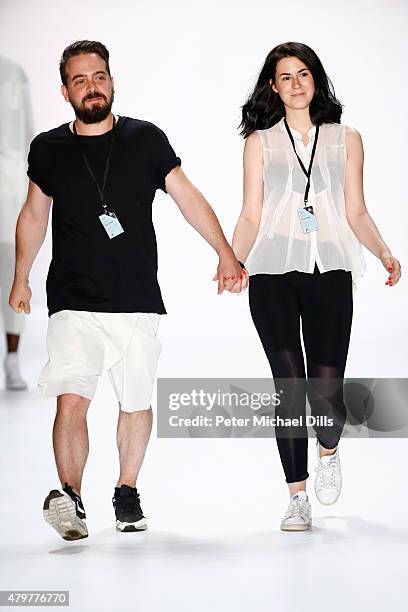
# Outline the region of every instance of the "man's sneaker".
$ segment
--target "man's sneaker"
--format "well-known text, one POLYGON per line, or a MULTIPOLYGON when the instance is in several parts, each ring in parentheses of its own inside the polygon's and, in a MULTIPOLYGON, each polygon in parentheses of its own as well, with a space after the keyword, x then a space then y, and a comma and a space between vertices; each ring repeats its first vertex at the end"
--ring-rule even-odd
POLYGON ((286 512, 281 522, 280 526, 281 530, 299 531, 308 530, 312 524, 312 514, 311 505, 305 491, 301 490, 292 496, 286 512))
POLYGON ((27 383, 23 379, 20 373, 18 360, 18 356, 17 352, 9 352, 4 359, 4 368, 5 376, 6 390, 27 390, 27 383))
POLYGON ((80 496, 75 493, 69 485, 65 483, 62 493, 58 490, 51 490, 44 502, 43 513, 45 521, 50 525, 61 535, 64 540, 70 541, 85 538, 89 535, 86 524, 84 520, 86 516, 83 504, 80 496))
POLYGON ((140 506, 140 497, 135 486, 134 488, 127 485, 121 485, 121 488, 115 487, 115 494, 112 500, 115 509, 116 521, 116 528, 123 532, 129 532, 142 531, 147 529, 147 523, 140 506))
POLYGON ((340 495, 342 483, 340 459, 339 454, 339 448, 337 447, 335 454, 320 457, 319 446, 319 441, 316 440, 317 455, 318 465, 315 469, 316 474, 315 481, 315 492, 319 502, 325 505, 330 505, 335 503, 340 495))

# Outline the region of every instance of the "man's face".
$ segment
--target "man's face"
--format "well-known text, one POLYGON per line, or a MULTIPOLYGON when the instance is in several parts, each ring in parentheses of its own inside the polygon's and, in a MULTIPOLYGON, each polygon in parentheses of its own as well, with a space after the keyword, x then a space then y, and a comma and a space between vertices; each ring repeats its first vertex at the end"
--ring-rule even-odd
POLYGON ((104 120, 110 113, 114 98, 114 82, 107 72, 105 62, 97 53, 88 53, 72 57, 68 61, 66 65, 67 82, 67 86, 61 85, 61 91, 66 101, 70 102, 78 119, 87 124, 97 123, 104 120))

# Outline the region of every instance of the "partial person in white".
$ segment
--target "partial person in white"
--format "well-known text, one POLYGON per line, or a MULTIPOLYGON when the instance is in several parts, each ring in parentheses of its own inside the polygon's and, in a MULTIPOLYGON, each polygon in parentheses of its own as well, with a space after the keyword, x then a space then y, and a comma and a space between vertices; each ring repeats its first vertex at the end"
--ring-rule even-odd
POLYGON ((4 56, 0 56, 0 218, 0 286, 2 319, 6 340, 7 352, 3 363, 6 389, 12 391, 26 390, 27 384, 20 373, 19 354, 19 344, 25 323, 23 318, 15 313, 9 306, 8 299, 13 280, 15 265, 15 231, 17 218, 24 203, 27 189, 27 179, 26 175, 27 155, 32 134, 32 113, 28 80, 21 66, 4 56))

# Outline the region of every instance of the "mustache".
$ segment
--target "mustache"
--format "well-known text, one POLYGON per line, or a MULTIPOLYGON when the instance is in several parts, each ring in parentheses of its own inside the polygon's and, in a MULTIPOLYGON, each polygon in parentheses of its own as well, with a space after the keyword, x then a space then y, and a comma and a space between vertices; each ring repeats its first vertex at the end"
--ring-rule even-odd
POLYGON ((98 97, 100 97, 107 101, 105 96, 101 93, 97 92, 93 92, 88 94, 84 97, 82 101, 84 103, 86 100, 91 99, 98 97))

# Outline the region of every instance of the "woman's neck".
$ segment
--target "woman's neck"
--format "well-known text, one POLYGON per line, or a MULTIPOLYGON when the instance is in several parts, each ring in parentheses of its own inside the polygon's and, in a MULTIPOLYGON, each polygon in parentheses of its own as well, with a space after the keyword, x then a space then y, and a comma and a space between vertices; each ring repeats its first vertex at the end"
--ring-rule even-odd
POLYGON ((311 122, 309 111, 309 107, 302 109, 296 109, 286 108, 286 120, 290 128, 292 128, 297 131, 304 135, 315 125, 311 122))

